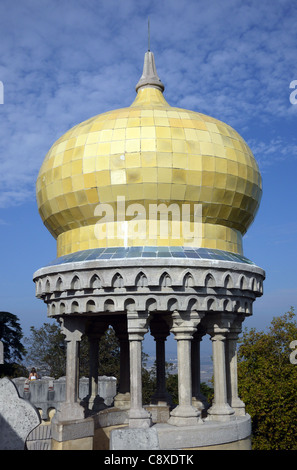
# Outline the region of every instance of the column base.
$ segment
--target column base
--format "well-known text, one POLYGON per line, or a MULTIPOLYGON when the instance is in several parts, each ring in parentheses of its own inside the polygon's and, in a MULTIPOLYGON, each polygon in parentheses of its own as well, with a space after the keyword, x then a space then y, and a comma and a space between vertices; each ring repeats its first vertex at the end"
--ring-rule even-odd
POLYGON ((85 418, 85 408, 78 402, 71 403, 63 402, 65 403, 61 403, 60 407, 57 411, 53 419, 56 422, 63 422, 77 420, 81 420, 85 418))
POLYGON ((146 428, 151 427, 153 423, 152 422, 151 415, 143 408, 139 409, 130 409, 129 416, 129 428, 146 428))
POLYGON ((190 405, 187 406, 183 405, 179 405, 170 413, 170 417, 167 423, 176 426, 189 426, 193 425, 202 424, 203 422, 197 409, 190 405))
POLYGON ((117 408, 125 410, 130 409, 130 392, 125 392, 127 393, 119 393, 115 396, 114 401, 114 407, 117 408))
POLYGON ((235 411, 226 403, 224 404, 215 404, 210 408, 208 410, 208 416, 206 419, 209 421, 213 420, 218 421, 230 421, 235 419, 235 411))
POLYGON ((236 416, 245 416, 246 412, 245 411, 245 405, 240 398, 238 398, 236 399, 231 401, 231 406, 234 411, 236 416))

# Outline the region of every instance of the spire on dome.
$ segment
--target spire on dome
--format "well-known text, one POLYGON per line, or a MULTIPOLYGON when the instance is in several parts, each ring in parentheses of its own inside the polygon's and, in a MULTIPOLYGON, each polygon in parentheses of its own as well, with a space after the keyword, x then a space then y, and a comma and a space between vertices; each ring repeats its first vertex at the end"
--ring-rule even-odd
POLYGON ((154 55, 150 50, 145 53, 144 61, 143 72, 141 77, 136 86, 136 92, 143 87, 151 87, 156 88, 163 92, 165 88, 163 84, 157 74, 155 62, 154 55))

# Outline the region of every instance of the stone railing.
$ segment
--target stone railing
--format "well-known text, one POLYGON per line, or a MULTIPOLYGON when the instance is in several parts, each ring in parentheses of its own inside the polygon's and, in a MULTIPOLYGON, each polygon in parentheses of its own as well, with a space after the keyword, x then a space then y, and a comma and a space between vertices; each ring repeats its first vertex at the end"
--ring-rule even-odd
MULTIPOLYGON (((28 401, 41 411, 41 416, 43 420, 47 420, 49 417, 49 411, 58 408, 60 403, 65 401, 66 381, 66 377, 62 377, 56 380, 50 377, 43 377, 34 381, 30 381, 24 377, 14 378, 13 380, 18 390, 20 396, 28 401)), ((103 398, 106 406, 112 406, 114 397, 116 394, 116 384, 117 382, 115 377, 100 376, 98 379, 98 395, 103 398)), ((81 377, 79 384, 79 396, 81 400, 88 396, 89 390, 89 379, 85 377, 81 377)))

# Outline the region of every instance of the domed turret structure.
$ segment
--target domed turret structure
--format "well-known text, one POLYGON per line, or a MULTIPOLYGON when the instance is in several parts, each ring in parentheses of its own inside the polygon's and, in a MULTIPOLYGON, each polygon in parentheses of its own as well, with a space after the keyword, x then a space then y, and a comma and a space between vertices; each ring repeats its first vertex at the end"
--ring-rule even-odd
POLYGON ((263 291, 264 271, 243 256, 242 237, 255 217, 262 194, 260 172, 250 149, 236 131, 226 124, 203 114, 170 106, 163 96, 164 86, 157 74, 153 53, 149 51, 145 55, 143 73, 136 87, 137 95, 131 106, 98 115, 72 128, 55 143, 46 156, 37 178, 37 203, 43 222, 57 240, 57 259, 35 272, 36 295, 47 303, 48 315, 61 323, 67 346, 66 399, 56 414, 52 430, 54 448, 78 448, 81 441, 90 448, 100 448, 100 429, 128 425, 125 429, 111 431, 110 449, 131 449, 131 439, 135 438, 135 448, 165 449, 213 448, 218 444, 231 448, 249 448, 250 421, 237 390, 236 343, 245 317, 251 315, 253 302, 263 291), (113 327, 120 343, 120 381, 114 407, 106 411, 98 392, 98 342, 109 325, 113 327), (141 346, 144 336, 149 330, 156 342, 157 389, 146 406, 142 403, 141 346), (214 400, 211 407, 200 392, 200 343, 205 334, 211 336, 213 351, 214 400), (171 332, 177 342, 178 380, 178 405, 174 407, 166 390, 165 371, 165 340, 171 332), (79 400, 78 379, 79 343, 83 334, 88 337, 90 345, 90 360, 89 395, 79 400), (75 442, 66 436, 77 436, 75 442))
POLYGON ((37 178, 37 200, 40 214, 46 226, 57 240, 58 256, 93 248, 141 246, 190 246, 222 250, 242 254, 242 237, 253 220, 261 198, 261 176, 253 154, 245 142, 236 131, 226 124, 203 114, 169 106, 163 95, 164 86, 157 75, 153 53, 146 52, 143 73, 136 87, 137 97, 130 107, 111 111, 96 116, 73 127, 54 144, 46 156, 37 178), (176 210, 169 221, 168 232, 162 236, 160 223, 153 224, 159 213, 152 208, 165 207, 176 210), (199 236, 190 243, 182 221, 182 208, 189 206, 188 218, 193 234, 199 223, 199 236), (112 213, 100 218, 103 214, 98 205, 108 204, 112 209, 112 213), (195 220, 195 204, 202 204, 201 218, 195 220), (138 228, 135 223, 136 212, 138 228))

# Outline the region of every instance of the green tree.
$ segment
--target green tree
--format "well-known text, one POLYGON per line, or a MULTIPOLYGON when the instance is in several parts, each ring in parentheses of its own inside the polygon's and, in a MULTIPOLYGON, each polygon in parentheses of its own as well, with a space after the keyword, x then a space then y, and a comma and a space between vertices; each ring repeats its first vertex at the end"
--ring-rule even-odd
POLYGON ((23 337, 22 330, 17 316, 9 312, 2 312, 0 314, 0 340, 2 341, 4 349, 4 364, 0 365, 0 376, 16 377, 20 374, 24 375, 24 369, 21 363, 26 351, 21 341, 23 337))
POLYGON ((291 341, 297 340, 297 325, 294 310, 292 307, 289 312, 273 319, 267 332, 262 331, 258 332, 254 329, 244 331, 238 353, 238 371, 239 395, 245 403, 247 411, 252 417, 253 450, 297 450, 297 409, 296 405, 297 389, 297 365, 291 364, 290 359, 291 350, 290 345, 291 341))
MULTIPOLYGON (((27 363, 36 368, 46 370, 47 374, 55 378, 58 378, 66 374, 66 348, 65 337, 60 331, 60 327, 58 323, 44 323, 41 328, 30 327, 31 334, 30 337, 25 339, 28 351, 26 358, 27 363)), ((99 366, 98 375, 114 376, 119 379, 119 343, 112 328, 109 328, 102 337, 99 343, 99 366)), ((80 345, 80 376, 89 376, 89 344, 87 336, 83 335, 80 345)))
POLYGON ((64 375, 66 370, 65 337, 60 331, 60 326, 56 323, 44 323, 42 327, 38 328, 30 326, 31 336, 25 339, 25 343, 28 345, 27 348, 26 362, 37 369, 45 369, 47 374, 55 378, 58 378, 64 375))

